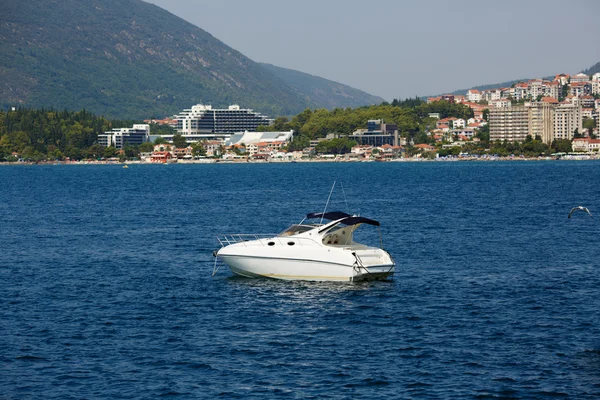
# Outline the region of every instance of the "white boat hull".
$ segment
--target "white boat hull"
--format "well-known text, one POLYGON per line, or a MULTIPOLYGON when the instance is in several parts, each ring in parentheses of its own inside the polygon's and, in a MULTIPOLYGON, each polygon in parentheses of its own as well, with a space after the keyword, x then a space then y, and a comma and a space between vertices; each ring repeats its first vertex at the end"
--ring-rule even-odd
POLYGON ((358 265, 354 256, 348 251, 341 257, 324 257, 309 257, 305 254, 300 257, 261 257, 230 252, 225 248, 217 255, 231 270, 235 274, 246 277, 253 278, 262 277, 286 280, 333 281, 383 280, 393 275, 395 271, 395 265, 387 253, 382 258, 383 263, 358 265))

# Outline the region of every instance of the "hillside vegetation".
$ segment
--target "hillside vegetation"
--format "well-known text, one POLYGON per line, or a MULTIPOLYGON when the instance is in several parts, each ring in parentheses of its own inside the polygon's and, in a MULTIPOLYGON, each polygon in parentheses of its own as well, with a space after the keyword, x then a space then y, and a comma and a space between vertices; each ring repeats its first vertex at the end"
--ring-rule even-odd
POLYGON ((385 101, 383 98, 371 95, 367 93, 340 83, 329 80, 294 70, 279 67, 269 64, 261 63, 261 65, 290 86, 295 90, 308 102, 314 102, 318 103, 320 108, 332 109, 338 107, 358 107, 366 105, 379 104, 385 101))
POLYGON ((75 110, 85 109, 112 118, 137 119, 168 116, 197 103, 207 103, 219 108, 235 103, 272 116, 293 115, 309 107, 351 106, 353 102, 333 102, 325 98, 298 95, 298 88, 293 88, 262 66, 222 43, 207 32, 156 6, 139 0, 29 0, 4 2, 0 15, 0 108, 17 105, 75 110))
POLYGON ((600 72, 600 62, 599 62, 595 64, 582 72, 588 75, 592 75, 600 72))

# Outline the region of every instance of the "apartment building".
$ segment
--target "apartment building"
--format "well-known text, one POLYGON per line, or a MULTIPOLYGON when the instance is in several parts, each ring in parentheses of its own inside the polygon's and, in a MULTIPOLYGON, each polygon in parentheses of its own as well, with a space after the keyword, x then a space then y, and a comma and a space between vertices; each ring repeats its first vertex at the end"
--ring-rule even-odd
POLYGON ((576 83, 571 83, 570 88, 570 94, 576 97, 580 97, 586 95, 591 95, 592 93, 592 83, 590 82, 574 82, 576 83))
POLYGON ((118 149, 122 149, 127 145, 138 145, 149 141, 150 129, 149 124, 135 124, 130 128, 116 128, 98 135, 98 144, 107 147, 112 146, 118 149))
POLYGON ((585 83, 589 82, 590 78, 589 76, 583 73, 579 73, 579 74, 572 76, 571 77, 570 82, 571 84, 576 83, 585 82, 585 83))
POLYGON ((188 139, 188 143, 204 139, 209 139, 213 136, 223 137, 237 132, 254 131, 261 125, 270 125, 273 120, 250 109, 243 109, 236 105, 231 105, 226 109, 213 109, 211 105, 197 104, 175 116, 177 132, 188 139))
POLYGON ((399 146, 399 134, 396 124, 387 124, 380 120, 369 120, 367 124, 367 129, 361 129, 357 130, 350 135, 349 134, 349 139, 354 140, 360 145, 383 146, 385 143, 393 146, 399 146))
POLYGON ((482 95, 480 91, 475 89, 470 89, 472 90, 468 90, 466 96, 466 100, 470 102, 478 102, 482 100, 482 95))
POLYGON ((503 107, 490 109, 489 119, 490 135, 490 140, 524 141, 527 135, 534 137, 539 136, 544 143, 550 143, 554 140, 561 139, 572 139, 576 131, 582 132, 582 110, 581 103, 578 99, 574 99, 570 102, 559 103, 555 98, 544 97, 542 101, 527 103, 523 106, 503 107))
POLYGON ((502 97, 502 89, 488 89, 490 90, 486 90, 482 91, 481 95, 483 100, 490 102, 491 101, 496 101, 501 99, 502 97))
POLYGON ((494 141, 498 140, 503 141, 515 142, 516 141, 521 142, 525 140, 529 132, 528 125, 528 115, 529 111, 527 107, 523 106, 513 106, 511 107, 490 108, 489 114, 490 140, 494 141))
POLYGON ((564 102, 557 105, 554 110, 554 114, 553 129, 554 129, 553 136, 554 139, 572 139, 576 129, 580 134, 582 131, 582 108, 579 102, 568 103, 564 102))
POLYGON ((528 107, 528 125, 529 135, 533 138, 540 137, 544 143, 552 143, 554 136, 554 129, 553 125, 554 117, 554 111, 555 107, 558 102, 555 98, 545 97, 539 102, 531 103, 528 107))

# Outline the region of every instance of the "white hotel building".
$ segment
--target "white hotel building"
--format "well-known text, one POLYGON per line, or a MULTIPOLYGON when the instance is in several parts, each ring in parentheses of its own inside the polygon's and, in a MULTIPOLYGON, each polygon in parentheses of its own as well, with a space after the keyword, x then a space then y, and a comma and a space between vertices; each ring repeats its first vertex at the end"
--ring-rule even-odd
MULTIPOLYGON (((248 131, 253 132, 261 125, 270 125, 273 120, 250 109, 243 109, 236 105, 231 105, 226 109, 213 109, 211 105, 197 104, 175 116, 176 126, 177 133, 182 135, 188 143, 196 142, 204 140, 219 140, 224 141, 234 133, 248 131)), ((172 139, 172 136, 164 136, 166 140, 172 139)))
POLYGON ((107 147, 112 146, 118 149, 123 149, 126 144, 133 145, 138 145, 149 141, 150 133, 150 126, 147 124, 135 124, 130 128, 116 128, 98 135, 98 144, 107 147))

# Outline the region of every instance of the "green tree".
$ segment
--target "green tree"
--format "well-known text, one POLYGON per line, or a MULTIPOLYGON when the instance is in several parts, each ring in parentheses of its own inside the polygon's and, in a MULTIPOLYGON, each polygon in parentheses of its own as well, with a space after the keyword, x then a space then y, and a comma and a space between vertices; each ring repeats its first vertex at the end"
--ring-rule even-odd
POLYGON ((87 152, 87 157, 91 158, 98 159, 104 156, 105 148, 104 146, 98 144, 94 144, 87 149, 86 154, 87 152))
POLYGON ((288 125, 289 121, 287 117, 278 117, 280 118, 276 118, 271 126, 272 131, 284 131, 289 130, 289 129, 288 125))
POLYGON ((299 136, 295 136, 292 141, 288 144, 287 149, 287 151, 298 151, 310 146, 310 138, 307 136, 301 135, 299 136))
POLYGON ((148 153, 153 151, 154 147, 153 143, 147 142, 145 142, 141 144, 138 146, 139 153, 140 152, 148 153))
POLYGON ((204 147, 204 143, 202 142, 196 142, 192 144, 192 153, 194 157, 206 157, 206 150, 204 147))
POLYGON ((560 152, 567 153, 572 152, 572 141, 568 139, 557 139, 559 140, 554 140, 551 145, 552 150, 555 152, 560 152))
POLYGON ((176 132, 174 128, 169 125, 161 124, 149 124, 150 126, 150 132, 154 135, 170 135, 175 133, 176 132))
POLYGON ((177 148, 186 148, 188 145, 185 138, 180 134, 175 134, 173 137, 173 145, 177 148))
POLYGON ((65 156, 72 160, 80 160, 83 158, 83 154, 82 150, 76 147, 71 147, 67 148, 65 152, 65 156))
POLYGON ((117 150, 115 147, 111 146, 104 148, 104 155, 103 153, 104 158, 112 158, 117 156, 117 150))
POLYGON ((138 146, 125 145, 123 149, 124 150, 123 154, 124 158, 129 158, 127 159, 135 158, 139 156, 139 150, 138 146))
POLYGON ((414 143, 417 144, 429 144, 431 140, 431 139, 427 134, 426 132, 418 132, 414 137, 414 143))
POLYGON ((169 143, 162 137, 157 137, 154 142, 155 145, 162 144, 164 144, 169 143))
POLYGON ((486 124, 478 130, 477 134, 474 136, 478 138, 483 142, 489 142, 490 139, 489 126, 490 125, 486 124))
POLYGON ((595 120, 592 118, 593 119, 587 118, 583 118, 582 125, 583 129, 587 129, 590 134, 594 131, 593 130, 596 126, 595 120))

